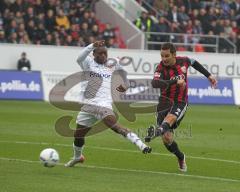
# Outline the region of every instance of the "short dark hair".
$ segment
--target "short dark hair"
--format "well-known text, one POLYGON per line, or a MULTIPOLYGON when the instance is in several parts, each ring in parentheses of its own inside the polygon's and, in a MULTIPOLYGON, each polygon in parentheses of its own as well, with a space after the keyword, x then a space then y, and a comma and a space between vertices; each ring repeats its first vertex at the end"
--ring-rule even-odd
POLYGON ((174 45, 171 43, 164 43, 161 48, 163 50, 168 50, 169 48, 170 52, 171 53, 176 53, 176 49, 174 45))
POLYGON ((105 46, 100 46, 102 47, 98 47, 93 50, 93 54, 94 53, 98 50, 101 49, 105 49, 107 52, 107 47, 105 46))

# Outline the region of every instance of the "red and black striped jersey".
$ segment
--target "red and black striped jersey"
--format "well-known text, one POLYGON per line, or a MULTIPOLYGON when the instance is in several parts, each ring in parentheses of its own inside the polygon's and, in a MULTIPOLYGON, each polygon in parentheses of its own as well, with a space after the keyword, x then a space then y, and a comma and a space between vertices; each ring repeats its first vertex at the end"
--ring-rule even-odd
POLYGON ((154 80, 177 80, 184 79, 186 83, 186 85, 184 88, 179 86, 176 84, 172 84, 168 86, 166 87, 168 88, 160 88, 161 90, 161 97, 164 98, 169 98, 172 102, 179 103, 185 102, 186 104, 188 101, 188 94, 187 96, 188 90, 188 84, 187 75, 188 67, 192 65, 195 61, 194 59, 191 59, 187 57, 176 57, 176 63, 172 66, 165 66, 162 61, 160 63, 156 68, 154 75, 154 80))

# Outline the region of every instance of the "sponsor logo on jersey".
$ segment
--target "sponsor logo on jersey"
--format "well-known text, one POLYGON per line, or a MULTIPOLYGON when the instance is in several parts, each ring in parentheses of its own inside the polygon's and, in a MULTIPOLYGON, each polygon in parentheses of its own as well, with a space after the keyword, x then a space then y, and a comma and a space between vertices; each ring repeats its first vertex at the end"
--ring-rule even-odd
POLYGON ((109 74, 100 73, 90 72, 90 77, 97 77, 108 78, 112 76, 109 74))
POLYGON ((188 72, 187 71, 186 67, 184 65, 182 68, 181 66, 181 71, 184 73, 188 72))
POLYGON ((170 78, 170 80, 178 80, 185 79, 185 75, 183 74, 176 76, 170 78))

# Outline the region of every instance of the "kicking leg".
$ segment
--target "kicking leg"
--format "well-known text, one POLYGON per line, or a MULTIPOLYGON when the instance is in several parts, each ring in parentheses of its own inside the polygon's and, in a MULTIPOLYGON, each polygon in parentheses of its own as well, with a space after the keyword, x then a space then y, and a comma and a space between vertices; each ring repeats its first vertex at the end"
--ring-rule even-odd
POLYGON ((116 117, 112 115, 107 115, 103 120, 105 124, 115 132, 122 135, 123 136, 129 140, 134 144, 138 146, 138 147, 144 154, 148 153, 152 153, 151 152, 152 149, 142 142, 142 141, 137 135, 126 128, 117 123, 116 117))

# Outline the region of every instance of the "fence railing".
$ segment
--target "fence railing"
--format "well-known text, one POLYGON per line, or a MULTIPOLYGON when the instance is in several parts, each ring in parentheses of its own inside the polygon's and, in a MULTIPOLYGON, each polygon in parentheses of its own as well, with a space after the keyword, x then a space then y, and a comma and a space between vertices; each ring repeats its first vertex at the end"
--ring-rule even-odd
POLYGON ((205 52, 226 53, 237 53, 237 46, 232 41, 227 38, 229 37, 222 37, 215 35, 207 35, 193 34, 173 33, 169 33, 149 32, 145 32, 145 49, 160 49, 161 45, 166 42, 170 42, 174 43, 179 50, 187 51, 200 52, 205 52))

